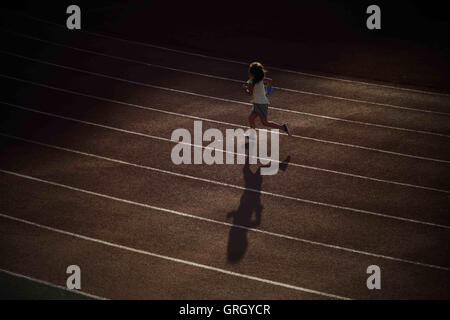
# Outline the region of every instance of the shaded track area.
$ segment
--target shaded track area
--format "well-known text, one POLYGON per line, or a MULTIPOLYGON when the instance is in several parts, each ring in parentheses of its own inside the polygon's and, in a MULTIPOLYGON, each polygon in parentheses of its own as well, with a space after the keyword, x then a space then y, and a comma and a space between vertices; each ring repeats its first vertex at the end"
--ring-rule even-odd
POLYGON ((194 121, 202 121, 203 129, 216 128, 225 133, 226 129, 246 128, 250 106, 240 87, 246 76, 246 64, 83 32, 68 34, 62 27, 23 17, 27 28, 16 19, 0 30, 1 40, 9 46, 0 50, 0 79, 3 89, 0 94, 0 238, 1 254, 0 269, 61 286, 65 285, 67 265, 80 265, 83 276, 83 291, 96 297, 121 299, 449 299, 450 247, 450 120, 450 95, 322 78, 276 69, 271 74, 277 85, 271 99, 270 118, 278 122, 289 122, 295 134, 291 137, 280 133, 280 171, 274 176, 260 175, 261 163, 220 165, 175 165, 171 160, 173 129, 184 128, 193 133, 194 121), (382 269, 382 290, 368 290, 366 268, 376 264, 382 269))

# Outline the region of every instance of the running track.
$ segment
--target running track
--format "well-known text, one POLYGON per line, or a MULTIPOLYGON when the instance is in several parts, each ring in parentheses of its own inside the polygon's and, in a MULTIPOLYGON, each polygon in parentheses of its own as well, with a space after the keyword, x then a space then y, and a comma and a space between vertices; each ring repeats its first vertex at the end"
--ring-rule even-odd
POLYGON ((246 128, 250 106, 240 87, 245 78, 247 63, 213 58, 85 32, 69 32, 63 27, 30 18, 22 17, 11 21, 0 33, 7 47, 0 50, 1 109, 0 208, 1 269, 59 285, 65 285, 67 265, 78 264, 82 271, 82 291, 98 297, 154 299, 449 299, 450 250, 450 179, 450 96, 442 93, 317 76, 269 68, 277 86, 271 98, 271 118, 277 122, 289 121, 295 136, 280 135, 280 162, 290 156, 287 167, 274 176, 259 176, 256 165, 174 165, 170 159, 172 131, 177 128, 193 129, 193 120, 203 120, 203 128, 246 128), (368 290, 366 268, 376 264, 382 269, 382 290, 368 290), (259 202, 264 206, 260 215, 255 214, 259 202))

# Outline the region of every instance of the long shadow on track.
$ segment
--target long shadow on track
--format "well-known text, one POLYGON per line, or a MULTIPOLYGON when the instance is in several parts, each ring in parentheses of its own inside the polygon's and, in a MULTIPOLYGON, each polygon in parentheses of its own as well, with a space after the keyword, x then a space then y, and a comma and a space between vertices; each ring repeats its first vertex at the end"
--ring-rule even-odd
MULTIPOLYGON (((259 226, 261 222, 261 215, 264 207, 261 202, 261 192, 263 177, 261 174, 261 168, 266 167, 271 165, 259 166, 254 174, 250 168, 249 157, 247 157, 243 170, 243 174, 245 185, 245 190, 240 199, 240 203, 238 209, 230 212, 226 215, 228 219, 233 218, 233 225, 230 230, 229 235, 227 251, 227 261, 232 264, 237 263, 242 260, 247 250, 248 244, 247 234, 248 232, 248 228, 255 228, 259 226), (253 213, 256 216, 253 218, 253 213)), ((290 161, 290 155, 280 164, 280 170, 285 171, 290 161)))

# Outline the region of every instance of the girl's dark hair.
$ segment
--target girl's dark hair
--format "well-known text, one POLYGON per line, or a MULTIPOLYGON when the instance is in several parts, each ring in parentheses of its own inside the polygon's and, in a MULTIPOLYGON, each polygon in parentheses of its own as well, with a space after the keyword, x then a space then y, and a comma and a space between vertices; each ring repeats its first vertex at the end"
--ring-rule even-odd
POLYGON ((266 71, 263 67, 261 63, 257 62, 253 62, 250 64, 249 71, 253 76, 252 82, 255 84, 259 82, 264 79, 266 71))

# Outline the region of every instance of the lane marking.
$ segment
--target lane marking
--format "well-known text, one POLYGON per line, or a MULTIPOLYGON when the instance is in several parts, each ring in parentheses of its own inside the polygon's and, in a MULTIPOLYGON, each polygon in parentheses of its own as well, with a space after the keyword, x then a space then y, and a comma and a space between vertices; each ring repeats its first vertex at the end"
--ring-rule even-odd
MULTIPOLYGON (((64 89, 27 80, 6 75, 0 74, 1 77, 50 89, 58 91, 81 96, 112 103, 119 104, 131 107, 163 113, 188 118, 226 125, 244 128, 249 128, 249 126, 242 125, 226 122, 184 114, 164 110, 125 102, 82 93, 75 91, 64 89)), ((443 163, 450 163, 450 161, 441 159, 432 158, 406 154, 385 150, 350 144, 343 143, 303 136, 293 134, 292 137, 307 140, 324 143, 348 147, 377 152, 393 155, 417 159, 443 163)), ((287 136, 286 133, 279 132, 279 134, 287 136)), ((259 131, 264 129, 255 129, 259 131)))
MULTIPOLYGON (((374 253, 364 251, 345 247, 337 245, 320 242, 283 234, 273 232, 260 229, 253 228, 212 219, 194 215, 179 211, 155 206, 115 197, 90 191, 58 183, 37 178, 16 173, 0 169, 0 172, 6 173, 23 178, 59 187, 66 189, 99 197, 115 201, 158 211, 183 217, 229 227, 233 227, 249 231, 271 236, 278 238, 290 240, 305 243, 312 245, 358 254, 399 262, 435 269, 450 271, 450 267, 441 266, 405 259, 374 253)), ((105 160, 109 160, 102 157, 96 157, 105 160)), ((141 168, 143 166, 135 165, 133 166, 141 168)), ((82 152, 73 152, 84 155, 82 152)), ((127 165, 129 164, 118 162, 127 165)))
MULTIPOLYGON (((420 93, 431 95, 445 96, 450 97, 450 94, 440 92, 415 89, 390 85, 386 85, 362 81, 346 79, 309 73, 271 66, 268 65, 267 68, 283 72, 329 80, 371 86, 420 93)), ((89 31, 84 29, 78 31, 95 36, 127 43, 136 44, 161 50, 208 59, 213 60, 249 66, 247 62, 217 57, 181 50, 156 45, 132 40, 129 40, 100 33, 89 31)), ((56 26, 60 28, 65 28, 65 26, 51 21, 46 20, 26 14, 26 13, 3 8, 8 11, 33 20, 56 26)))
MULTIPOLYGON (((17 36, 65 48, 86 53, 97 55, 109 58, 143 65, 148 67, 164 69, 172 71, 194 75, 198 76, 239 83, 245 83, 245 81, 214 75, 202 73, 176 68, 155 64, 128 58, 108 54, 100 52, 66 45, 28 35, 8 29, 0 28, 3 31, 17 36)), ((347 101, 364 104, 370 104, 378 106, 426 113, 449 116, 450 112, 443 112, 424 109, 414 108, 394 105, 390 104, 367 101, 358 99, 354 99, 318 93, 281 87, 273 86, 275 89, 290 92, 322 97, 332 99, 347 101)))
MULTIPOLYGON (((7 105, 13 108, 57 118, 75 122, 90 125, 134 135, 143 136, 147 138, 159 140, 171 143, 177 143, 209 150, 217 150, 207 146, 192 144, 194 143, 177 142, 167 138, 146 134, 101 124, 60 115, 22 106, 5 102, 0 100, 0 104, 7 105)), ((332 174, 347 176, 359 179, 372 181, 419 189, 443 193, 450 194, 449 190, 435 188, 400 182, 376 178, 327 169, 305 165, 290 162, 289 165, 305 169, 324 172, 332 174)), ((255 156, 250 157, 267 161, 273 161, 282 165, 285 162, 278 160, 273 160, 269 158, 255 156)), ((226 150, 227 149, 216 149, 221 152, 236 155, 242 155, 248 158, 248 155, 226 150)), ((1 132, 0 135, 8 136, 1 132)), ((14 136, 9 137, 19 138, 14 136)))
MULTIPOLYGON (((284 195, 271 192, 248 188, 223 182, 184 174, 161 169, 143 165, 136 164, 120 160, 105 157, 86 153, 56 146, 52 148, 59 148, 64 151, 69 152, 78 153, 83 155, 130 166, 165 174, 189 179, 232 188, 240 190, 248 191, 283 199, 320 206, 348 211, 360 214, 365 214, 390 219, 424 225, 447 229, 450 229, 450 226, 419 220, 389 215, 371 211, 344 206, 331 204, 328 203, 310 200, 284 195)), ((0 172, 21 176, 38 181, 49 182, 41 179, 16 173, 9 171, 0 169, 0 172)), ((54 183, 56 185, 60 184, 54 183)))
MULTIPOLYGON (((99 300, 109 300, 109 299, 95 295, 79 290, 71 290, 65 287, 42 280, 33 277, 20 274, 7 270, 0 268, 0 272, 8 274, 12 276, 13 276, 31 281, 37 283, 41 284, 54 288, 63 290, 72 293, 80 295, 99 300)), ((0 216, 4 217, 5 218, 7 216, 0 214, 0 216)))
POLYGON ((349 300, 350 298, 306 288, 257 277, 235 272, 190 261, 181 259, 159 254, 144 250, 134 248, 83 235, 51 227, 0 213, 0 217, 14 221, 19 222, 39 228, 61 234, 111 247, 120 249, 144 255, 158 258, 169 261, 191 266, 198 268, 216 272, 236 277, 255 281, 271 285, 308 293, 324 296, 331 298, 338 299, 349 300))
MULTIPOLYGON (((101 73, 93 72, 82 69, 75 68, 28 57, 2 50, 0 50, 1 53, 19 58, 64 69, 78 72, 114 80, 151 88, 156 89, 173 92, 205 98, 215 100, 250 106, 253 104, 236 100, 235 100, 200 94, 188 91, 164 87, 126 79, 118 77, 106 75, 101 73)), ((288 109, 279 108, 271 106, 271 110, 276 110, 283 112, 298 114, 329 120, 338 121, 361 125, 408 132, 419 134, 429 135, 450 138, 450 135, 435 132, 411 129, 391 126, 346 119, 309 113, 288 109)))

